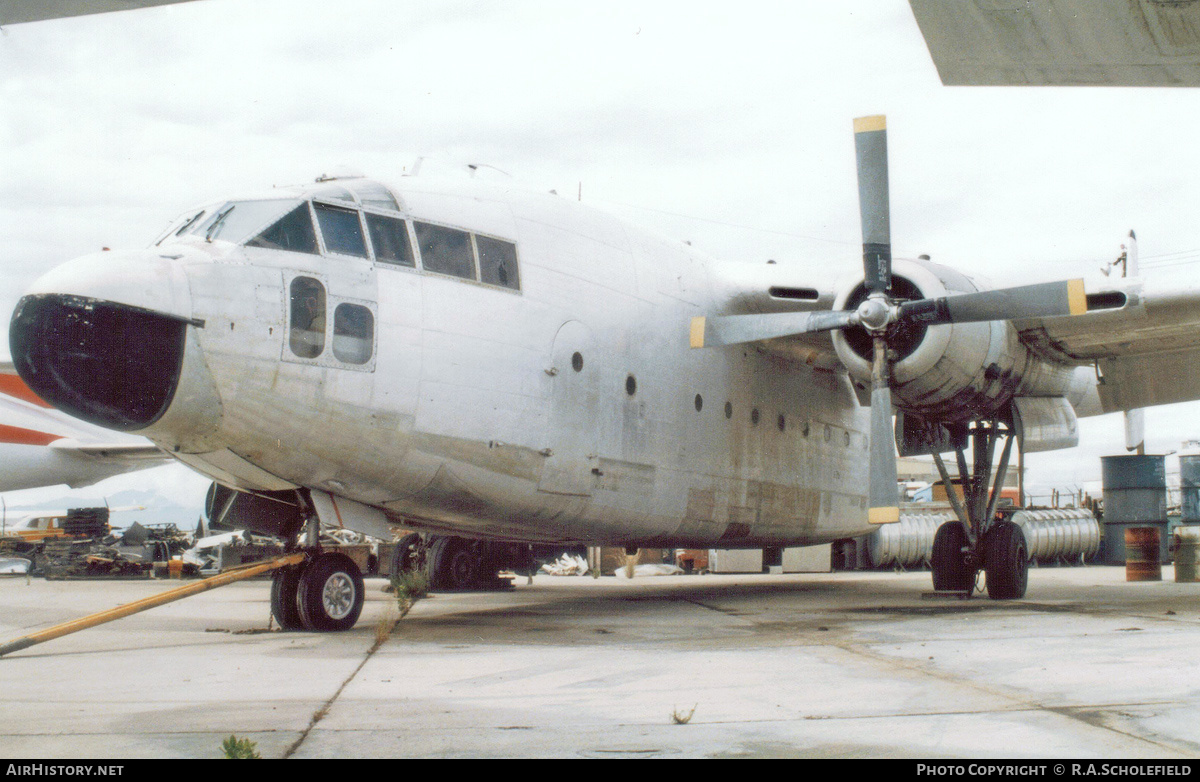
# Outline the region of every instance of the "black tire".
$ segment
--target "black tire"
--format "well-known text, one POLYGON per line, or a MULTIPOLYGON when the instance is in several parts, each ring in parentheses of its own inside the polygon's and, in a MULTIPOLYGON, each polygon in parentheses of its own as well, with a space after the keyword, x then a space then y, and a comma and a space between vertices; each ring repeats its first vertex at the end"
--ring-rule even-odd
POLYGON ((934 589, 938 591, 960 591, 965 592, 973 590, 977 571, 975 567, 967 564, 964 550, 969 544, 966 532, 958 520, 944 523, 936 531, 932 549, 931 566, 934 589))
POLYGON ((455 537, 439 537, 434 543, 431 549, 432 564, 430 569, 433 574, 433 588, 452 591, 464 591, 480 589, 480 555, 477 547, 472 541, 455 537))
POLYGON ((401 538, 396 544, 392 554, 389 572, 390 577, 394 578, 403 572, 411 571, 417 564, 414 560, 420 541, 420 536, 415 533, 409 533, 401 538))
POLYGON ((270 595, 271 603, 271 612, 279 626, 286 631, 304 630, 305 626, 301 617, 298 604, 298 592, 300 576, 300 570, 298 565, 277 569, 273 575, 270 595))
POLYGON ((364 604, 364 584, 361 572, 355 563, 348 557, 342 554, 327 552, 316 557, 302 573, 299 580, 298 603, 300 617, 306 630, 320 632, 334 632, 348 630, 356 623, 364 604))
POLYGON ((988 594, 991 599, 1004 600, 1022 598, 1026 592, 1028 575, 1028 550, 1023 531, 1013 521, 997 521, 988 532, 984 541, 984 561, 988 594))

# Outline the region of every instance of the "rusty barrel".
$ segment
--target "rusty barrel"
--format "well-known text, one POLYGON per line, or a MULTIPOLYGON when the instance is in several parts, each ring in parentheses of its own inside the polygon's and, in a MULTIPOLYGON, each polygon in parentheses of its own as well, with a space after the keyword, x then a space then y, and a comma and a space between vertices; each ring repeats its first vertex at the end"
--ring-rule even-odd
POLYGON ((1126 575, 1127 581, 1161 581, 1160 531, 1155 527, 1130 527, 1125 529, 1126 575))
POLYGON ((1200 551, 1200 527, 1193 525, 1179 526, 1172 537, 1171 547, 1174 549, 1175 581, 1181 583, 1191 583, 1197 581, 1197 555, 1200 551))

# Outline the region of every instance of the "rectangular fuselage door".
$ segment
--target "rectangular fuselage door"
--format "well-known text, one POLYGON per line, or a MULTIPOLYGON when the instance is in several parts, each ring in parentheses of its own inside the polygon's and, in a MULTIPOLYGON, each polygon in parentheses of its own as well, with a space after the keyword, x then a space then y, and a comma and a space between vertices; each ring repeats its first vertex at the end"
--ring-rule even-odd
POLYGON ((587 327, 577 321, 569 321, 561 326, 556 335, 551 352, 551 380, 550 411, 546 442, 550 453, 546 458, 538 488, 546 493, 586 496, 591 494, 595 478, 592 471, 597 465, 597 428, 599 366, 591 349, 591 336, 587 327))

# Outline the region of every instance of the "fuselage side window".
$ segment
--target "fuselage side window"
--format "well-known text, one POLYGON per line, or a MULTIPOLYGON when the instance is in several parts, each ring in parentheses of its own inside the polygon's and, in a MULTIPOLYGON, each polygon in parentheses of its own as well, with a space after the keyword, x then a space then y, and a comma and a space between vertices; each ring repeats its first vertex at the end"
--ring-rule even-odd
POLYGON ((324 345, 326 320, 326 298, 324 286, 316 279, 301 276, 295 278, 290 285, 290 325, 289 342, 292 353, 301 358, 316 358, 322 353, 324 345))
POLYGON ((466 279, 476 279, 474 257, 470 234, 466 232, 416 221, 414 225, 421 256, 422 265, 425 270, 454 276, 466 279))
POLYGON ((405 220, 369 213, 365 214, 369 233, 376 261, 413 267, 415 263, 405 220))
POLYGON ((326 250, 331 253, 336 253, 366 258, 367 253, 358 210, 324 204, 315 202, 314 207, 326 250))
POLYGON ((332 346, 334 357, 338 360, 348 364, 361 365, 370 361, 373 351, 374 316, 368 307, 347 303, 340 303, 335 308, 332 346))
POLYGON ((304 202, 257 236, 247 242, 248 246, 312 254, 319 254, 315 232, 309 210, 308 203, 304 202))
POLYGON ((516 246, 512 243, 477 235, 476 240, 482 282, 516 290, 520 289, 517 263, 516 246))

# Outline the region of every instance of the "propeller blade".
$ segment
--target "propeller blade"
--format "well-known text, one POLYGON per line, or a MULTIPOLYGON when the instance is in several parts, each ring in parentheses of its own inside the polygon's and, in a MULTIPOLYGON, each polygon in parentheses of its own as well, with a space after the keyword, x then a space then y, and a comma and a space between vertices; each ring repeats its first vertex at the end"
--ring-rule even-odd
POLYGON ((874 342, 874 363, 872 377, 869 482, 869 501, 868 522, 874 524, 894 523, 899 521, 898 475, 893 434, 891 394, 888 384, 886 360, 886 343, 882 337, 875 337, 874 342))
POLYGON ((900 305, 898 315, 900 319, 930 324, 956 323, 1020 319, 1038 317, 1077 315, 1088 311, 1083 279, 1046 283, 906 302, 900 305))
POLYGON ((692 319, 690 334, 690 344, 692 348, 697 348, 736 344, 842 328, 855 322, 855 311, 829 311, 758 314, 707 317, 701 316, 692 319))
POLYGON ((854 126, 861 223, 862 227, 864 267, 866 286, 870 293, 887 293, 891 286, 891 253, 886 124, 884 115, 856 118, 854 126))

